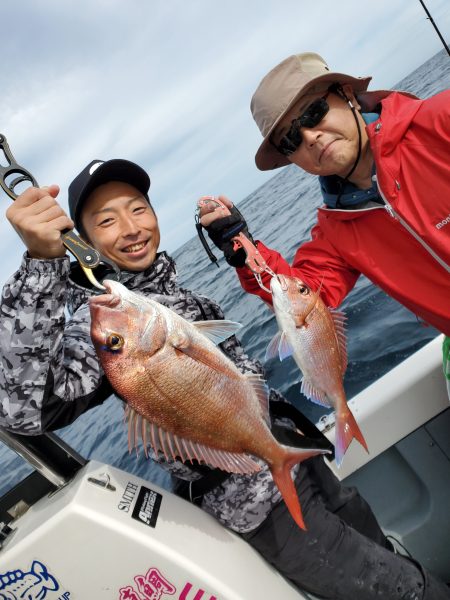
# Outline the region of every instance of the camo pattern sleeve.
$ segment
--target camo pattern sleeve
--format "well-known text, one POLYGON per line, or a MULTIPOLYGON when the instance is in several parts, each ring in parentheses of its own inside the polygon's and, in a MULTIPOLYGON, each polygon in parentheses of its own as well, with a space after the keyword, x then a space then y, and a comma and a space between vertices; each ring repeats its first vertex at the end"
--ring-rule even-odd
MULTIPOLYGON (((27 258, 26 254, 20 268, 3 287, 0 309, 0 425, 12 431, 27 435, 38 435, 47 429, 56 428, 70 423, 84 411, 99 387, 107 394, 107 386, 102 385, 102 376, 89 335, 88 310, 80 311, 67 325, 65 311, 69 262, 67 257, 47 261, 27 258)), ((94 403, 99 403, 98 395, 94 403)))

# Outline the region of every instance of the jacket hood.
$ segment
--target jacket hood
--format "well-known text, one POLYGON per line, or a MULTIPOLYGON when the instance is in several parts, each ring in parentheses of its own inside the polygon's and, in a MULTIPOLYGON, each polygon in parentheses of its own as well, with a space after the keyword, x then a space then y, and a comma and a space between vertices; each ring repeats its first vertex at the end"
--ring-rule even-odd
POLYGON ((395 151, 407 132, 416 114, 420 109, 424 101, 411 94, 404 92, 393 92, 381 100, 381 110, 380 119, 376 122, 371 124, 366 127, 371 142, 372 150, 374 150, 374 143, 377 139, 384 157, 395 151), (389 128, 389 136, 383 136, 383 128, 385 121, 389 128))

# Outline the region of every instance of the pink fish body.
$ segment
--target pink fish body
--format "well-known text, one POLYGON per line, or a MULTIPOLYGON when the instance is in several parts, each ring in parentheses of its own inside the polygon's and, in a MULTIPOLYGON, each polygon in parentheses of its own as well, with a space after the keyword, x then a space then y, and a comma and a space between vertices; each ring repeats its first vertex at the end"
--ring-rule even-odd
POLYGON ((300 527, 304 527, 299 501, 290 474, 291 468, 300 461, 323 452, 323 450, 291 448, 279 444, 269 429, 268 392, 264 380, 258 375, 243 375, 216 345, 234 333, 241 325, 227 321, 211 321, 189 322, 156 301, 130 291, 118 282, 106 281, 109 293, 90 300, 91 320, 91 336, 106 376, 115 390, 129 405, 129 433, 132 444, 136 443, 137 433, 142 437, 145 449, 149 444, 156 452, 162 452, 168 460, 193 460, 234 473, 250 473, 260 471, 260 466, 252 457, 259 457, 267 463, 293 517, 300 527))
POLYGON ((353 438, 356 438, 367 451, 366 442, 348 406, 343 384, 343 380, 347 365, 346 342, 344 328, 345 317, 342 313, 329 310, 320 298, 319 293, 315 293, 299 279, 294 277, 280 276, 271 279, 271 289, 274 309, 279 331, 270 344, 266 353, 266 359, 278 355, 282 361, 287 356, 292 355, 303 375, 301 391, 313 401, 324 406, 331 407, 335 410, 335 452, 336 464, 340 465, 344 455, 353 438))

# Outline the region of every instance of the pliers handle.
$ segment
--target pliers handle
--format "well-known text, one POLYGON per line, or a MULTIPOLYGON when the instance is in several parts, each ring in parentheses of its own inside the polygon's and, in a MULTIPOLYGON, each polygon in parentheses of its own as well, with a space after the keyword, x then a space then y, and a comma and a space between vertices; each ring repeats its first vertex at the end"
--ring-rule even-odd
MULTIPOLYGON (((61 238, 64 245, 73 255, 77 260, 91 283, 99 289, 104 290, 105 288, 97 279, 93 272, 95 268, 102 264, 112 270, 114 274, 108 274, 108 278, 119 280, 120 276, 120 271, 117 265, 98 251, 88 244, 77 235, 74 230, 66 229, 61 232, 61 238)), ((10 149, 5 136, 0 133, 0 149, 6 161, 7 165, 0 164, 0 185, 5 192, 11 199, 15 200, 18 195, 15 191, 18 185, 24 182, 29 182, 33 187, 40 187, 32 174, 17 163, 10 149)))

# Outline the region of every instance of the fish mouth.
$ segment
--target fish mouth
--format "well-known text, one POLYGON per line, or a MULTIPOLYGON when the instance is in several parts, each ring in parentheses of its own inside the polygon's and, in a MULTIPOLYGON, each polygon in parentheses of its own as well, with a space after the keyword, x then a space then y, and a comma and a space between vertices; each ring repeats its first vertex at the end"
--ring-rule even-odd
POLYGON ((273 293, 274 291, 275 290, 285 292, 287 291, 289 286, 287 278, 283 275, 281 274, 277 274, 276 277, 272 277, 271 282, 271 288, 273 293))
POLYGON ((91 297, 89 300, 89 304, 91 308, 100 307, 116 308, 121 302, 121 297, 115 293, 114 294, 113 287, 110 280, 106 280, 102 283, 106 289, 107 293, 106 293, 91 297))
POLYGON ((117 296, 117 294, 114 294, 114 282, 113 280, 105 279, 103 282, 103 284, 106 289, 108 293, 107 295, 113 295, 117 296))

